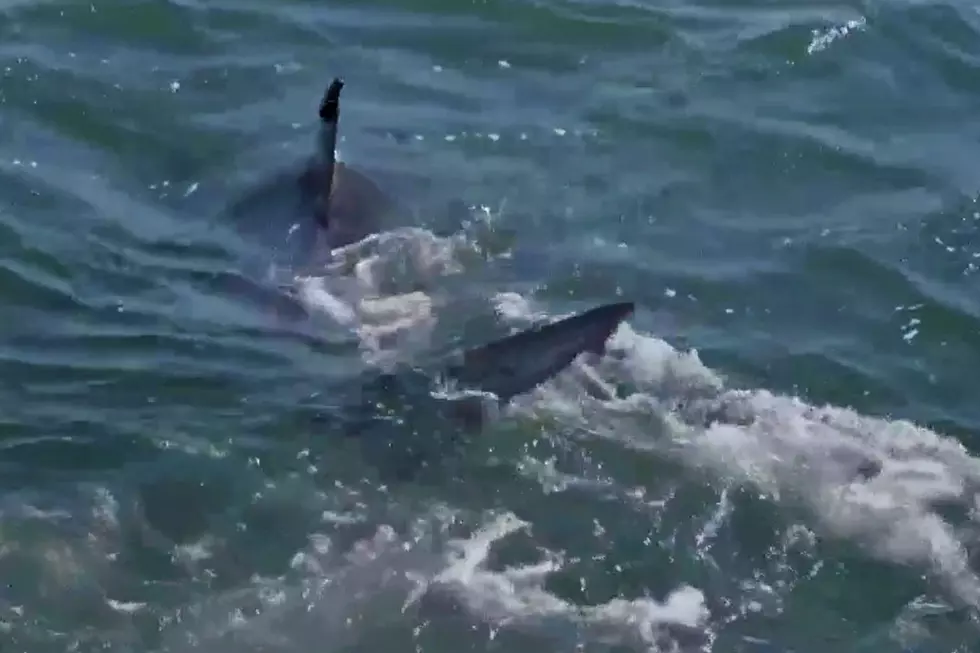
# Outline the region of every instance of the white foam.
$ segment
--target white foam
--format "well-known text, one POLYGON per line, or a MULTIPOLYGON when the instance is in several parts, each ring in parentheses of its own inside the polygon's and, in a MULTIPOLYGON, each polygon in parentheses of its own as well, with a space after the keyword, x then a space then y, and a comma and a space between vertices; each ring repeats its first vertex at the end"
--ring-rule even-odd
POLYGON ((448 614, 438 605, 448 599, 462 607, 471 618, 493 629, 510 628, 548 636, 557 629, 580 640, 635 644, 654 651, 669 635, 666 629, 672 626, 698 630, 704 628, 708 615, 700 590, 685 586, 677 589, 661 603, 649 598, 631 599, 616 598, 596 606, 580 606, 559 597, 544 587, 549 576, 562 568, 561 556, 550 554, 540 562, 493 571, 487 564, 494 545, 528 526, 509 513, 492 518, 468 538, 449 540, 447 553, 439 536, 457 515, 452 511, 437 509, 419 517, 411 537, 401 537, 389 526, 381 526, 374 535, 358 542, 341 556, 320 542, 298 556, 294 565, 309 574, 299 583, 255 578, 252 587, 212 597, 200 604, 183 609, 178 617, 162 619, 168 650, 240 651, 272 645, 288 650, 307 650, 329 640, 334 647, 353 643, 391 619, 404 617, 425 624, 448 614), (427 606, 428 598, 436 599, 436 604, 427 606))
POLYGON ((854 32, 864 30, 867 24, 866 20, 863 16, 857 19, 852 19, 841 25, 831 27, 823 31, 819 30, 812 30, 812 37, 811 41, 807 47, 807 54, 811 55, 824 50, 828 47, 835 41, 843 38, 854 32))
MULTIPOLYGON (((775 502, 807 506, 823 533, 855 542, 882 560, 921 566, 943 582, 960 602, 980 606, 980 579, 970 566, 968 547, 976 542, 980 461, 955 439, 905 421, 865 416, 847 408, 811 405, 797 397, 776 395, 766 390, 729 388, 724 378, 701 363, 696 352, 681 352, 655 337, 638 333, 625 324, 610 341, 611 353, 596 364, 595 370, 603 377, 634 385, 636 393, 611 402, 593 401, 568 382, 569 375, 536 391, 529 408, 562 415, 596 435, 617 440, 637 451, 672 456, 695 467, 713 469, 723 480, 753 484, 775 502), (951 523, 940 510, 953 506, 971 520, 969 524, 951 523)), ((520 303, 509 297, 503 314, 517 321, 520 303)), ((525 318, 534 312, 527 302, 525 318)))
POLYGON ((456 550, 447 568, 432 579, 431 583, 448 588, 462 600, 468 611, 497 626, 502 626, 533 629, 557 621, 575 630, 580 639, 598 639, 610 643, 641 643, 651 647, 657 646, 664 633, 663 626, 673 625, 695 628, 704 628, 709 615, 701 591, 689 586, 677 587, 662 604, 648 597, 632 599, 615 598, 604 604, 589 606, 575 604, 547 590, 545 584, 548 578, 563 569, 562 555, 547 551, 547 557, 536 563, 493 571, 487 566, 492 544, 530 526, 508 512, 487 524, 469 539, 454 542, 456 550))
POLYGON ((398 357, 400 352, 429 344, 429 335, 434 325, 434 297, 430 290, 437 279, 460 272, 467 252, 477 247, 465 231, 450 238, 440 238, 421 228, 405 228, 371 236, 345 247, 334 250, 317 270, 307 270, 297 280, 301 299, 308 308, 351 330, 359 337, 365 357, 369 362, 380 364, 398 357))

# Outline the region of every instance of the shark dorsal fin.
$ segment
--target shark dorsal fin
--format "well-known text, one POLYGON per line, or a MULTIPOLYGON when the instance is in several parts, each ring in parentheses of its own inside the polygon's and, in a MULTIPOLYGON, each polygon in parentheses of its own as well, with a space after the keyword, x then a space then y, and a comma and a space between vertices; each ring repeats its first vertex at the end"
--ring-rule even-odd
POLYGON ((317 154, 322 163, 322 179, 317 180, 319 189, 315 217, 319 226, 325 230, 329 228, 329 211, 336 161, 336 146, 338 126, 340 112, 339 99, 344 83, 340 78, 335 78, 326 90, 320 104, 318 114, 321 121, 317 154))

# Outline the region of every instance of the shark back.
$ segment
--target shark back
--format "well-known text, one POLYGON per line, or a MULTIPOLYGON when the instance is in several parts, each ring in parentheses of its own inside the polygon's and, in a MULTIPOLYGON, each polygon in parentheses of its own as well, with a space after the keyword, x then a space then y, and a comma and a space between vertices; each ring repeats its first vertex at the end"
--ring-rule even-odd
MULTIPOLYGON (((318 230, 318 250, 339 248, 361 240, 372 234, 381 232, 387 218, 395 213, 396 207, 392 199, 367 175, 341 162, 336 162, 333 167, 333 180, 329 190, 330 196, 326 216, 316 223, 322 227, 318 230)), ((301 183, 306 209, 315 215, 322 210, 324 188, 315 181, 322 177, 322 166, 317 157, 309 161, 301 183)))
POLYGON ((319 110, 319 129, 314 150, 305 160, 282 171, 254 187, 227 208, 226 212, 240 228, 253 234, 264 248, 276 242, 277 261, 295 269, 319 262, 333 249, 351 244, 381 231, 387 218, 391 217, 398 208, 390 196, 365 174, 336 159, 336 144, 340 111, 339 100, 343 82, 335 78, 326 91, 319 110))

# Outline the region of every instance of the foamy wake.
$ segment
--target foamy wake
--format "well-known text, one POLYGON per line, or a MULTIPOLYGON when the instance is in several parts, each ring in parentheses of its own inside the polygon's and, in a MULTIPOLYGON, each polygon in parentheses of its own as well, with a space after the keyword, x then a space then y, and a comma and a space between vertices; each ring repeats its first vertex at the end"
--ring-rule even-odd
MULTIPOLYGON (((905 421, 864 416, 845 408, 811 405, 796 397, 774 395, 767 390, 730 388, 723 377, 702 364, 696 351, 680 352, 661 340, 623 325, 610 343, 610 352, 599 361, 579 361, 572 372, 536 391, 532 397, 517 402, 516 411, 544 412, 568 418, 578 429, 598 437, 611 438, 651 456, 670 456, 688 465, 713 470, 722 481, 752 484, 774 501, 805 505, 826 534, 855 541, 883 560, 924 567, 945 584, 960 602, 980 607, 980 579, 970 565, 970 550, 977 545, 980 522, 980 462, 958 441, 905 421), (612 401, 599 400, 586 386, 597 383, 628 385, 633 391, 612 401)), ((443 240, 417 230, 388 242, 389 259, 377 251, 362 264, 371 272, 358 274, 364 288, 377 288, 384 268, 396 259, 401 270, 415 268, 416 274, 435 275, 455 272, 453 260, 468 243, 465 237, 443 240)), ((518 294, 502 292, 493 299, 501 319, 517 328, 546 316, 546 310, 518 294)), ((413 317, 392 322, 403 328, 429 329, 434 319, 431 312, 419 310, 417 298, 388 298, 413 317)))
MULTIPOLYGON (((396 619, 418 624, 412 631, 414 639, 420 638, 425 625, 452 612, 447 606, 460 607, 484 623, 489 639, 504 630, 545 638, 553 646, 556 631, 569 647, 627 645, 637 650, 670 650, 672 629, 705 629, 708 616, 700 590, 685 586, 677 589, 661 603, 649 598, 612 600, 596 606, 581 606, 562 599, 544 588, 548 577, 562 569, 561 554, 546 551, 540 563, 493 570, 488 563, 493 546, 528 526, 509 513, 492 517, 470 537, 449 540, 440 545, 440 532, 420 526, 414 538, 402 539, 386 525, 342 555, 330 556, 322 543, 296 555, 293 566, 307 573, 307 579, 299 583, 257 580, 252 588, 212 599, 183 611, 178 619, 165 619, 168 650, 242 651, 274 646, 290 651, 305 651, 327 640, 337 648, 363 639, 370 630, 382 629, 396 619)), ((431 523, 435 513, 418 520, 431 523)))
POLYGON ((450 558, 450 564, 432 579, 431 584, 453 590, 471 613, 478 615, 497 626, 520 627, 535 627, 547 621, 559 621, 562 627, 576 627, 578 642, 637 643, 653 646, 662 641, 663 627, 672 625, 700 629, 707 625, 708 614, 702 593, 693 587, 683 586, 671 593, 663 603, 647 598, 629 600, 618 598, 597 606, 582 606, 571 603, 546 590, 544 584, 548 577, 562 569, 561 556, 552 552, 538 564, 508 568, 502 571, 490 571, 486 565, 492 545, 509 534, 530 526, 508 513, 486 525, 470 539, 455 542, 456 552, 450 558))
MULTIPOLYGON (((598 401, 576 389, 572 374, 542 388, 517 410, 550 411, 580 425, 593 436, 615 439, 627 447, 656 456, 670 456, 691 466, 713 470, 722 482, 750 483, 775 502, 807 506, 825 534, 856 541, 879 559, 922 567, 947 586, 959 603, 980 607, 980 580, 971 565, 971 550, 977 547, 980 519, 980 462, 959 441, 905 421, 863 416, 847 408, 811 405, 796 397, 776 395, 766 390, 728 388, 724 379, 701 363, 696 352, 679 352, 663 341, 623 325, 612 341, 609 354, 590 369, 606 381, 631 384, 635 392, 612 401, 598 401)), ((521 302, 506 298, 512 320, 521 321, 513 307, 521 302)))
MULTIPOLYGON (((541 562, 492 570, 489 563, 494 545, 530 527, 509 513, 488 516, 482 527, 464 538, 447 536, 458 516, 446 507, 418 516, 409 534, 400 536, 392 527, 380 526, 375 533, 340 551, 331 534, 310 534, 308 547, 294 555, 290 577, 256 578, 240 589, 214 594, 174 610, 164 610, 148 601, 126 601, 112 595, 119 580, 113 568, 123 533, 117 530, 125 517, 114 498, 103 490, 94 494, 89 519, 72 519, 75 528, 85 522, 92 530, 84 537, 70 537, 66 531, 68 515, 22 507, 4 510, 5 522, 55 532, 62 526, 61 537, 35 542, 29 547, 6 547, 0 556, 4 567, 40 568, 45 599, 19 602, 9 594, 0 600, 0 629, 20 645, 57 635, 67 651, 76 648, 86 639, 130 646, 143 639, 133 628, 134 617, 159 626, 162 650, 175 652, 206 651, 213 653, 276 650, 288 652, 320 650, 327 641, 333 651, 366 640, 372 632, 389 627, 393 622, 418 624, 409 630, 413 639, 422 638, 425 625, 452 613, 446 605, 460 607, 484 624, 490 639, 503 629, 554 642, 553 632, 560 632, 570 646, 627 644, 638 650, 670 649, 670 628, 705 628, 707 616, 700 591, 689 587, 678 588, 661 603, 649 598, 617 599, 595 606, 580 606, 555 596, 544 587, 549 576, 563 569, 560 552, 544 551, 541 562), (91 632, 74 633, 49 631, 63 613, 78 616, 83 605, 91 632)), ((205 541, 194 547, 197 563, 211 560, 216 554, 205 541)), ((325 527, 336 521, 338 514, 324 512, 325 527)), ((348 519, 355 522, 363 517, 355 514, 348 519)), ((7 573, 12 580, 21 573, 7 573)))
POLYGON ((429 293, 411 289, 419 287, 432 287, 435 280, 461 271, 460 252, 470 245, 464 235, 451 239, 441 239, 422 229, 408 228, 372 236, 335 252, 318 273, 297 278, 301 298, 309 308, 324 314, 337 323, 351 329, 359 336, 366 360, 380 365, 403 351, 425 345, 434 323, 433 298, 429 293))

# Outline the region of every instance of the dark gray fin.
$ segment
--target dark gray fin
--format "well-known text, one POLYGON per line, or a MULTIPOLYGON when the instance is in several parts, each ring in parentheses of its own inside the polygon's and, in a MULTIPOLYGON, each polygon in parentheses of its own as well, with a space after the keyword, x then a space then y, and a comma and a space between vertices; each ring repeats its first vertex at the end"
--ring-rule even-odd
POLYGON ((600 354, 605 351, 605 344, 621 323, 633 313, 635 308, 633 302, 618 302, 597 307, 550 324, 534 327, 464 352, 460 360, 446 368, 445 375, 465 388, 476 389, 494 393, 502 404, 519 394, 526 393, 565 370, 580 354, 588 352, 600 354))
POLYGON ((336 147, 340 109, 339 104, 339 99, 344 83, 340 78, 334 78, 324 95, 319 108, 319 117, 321 122, 319 134, 317 155, 320 163, 319 170, 321 177, 318 186, 318 195, 315 208, 315 217, 320 227, 325 230, 329 230, 329 214, 331 193, 333 184, 336 159, 336 147))

